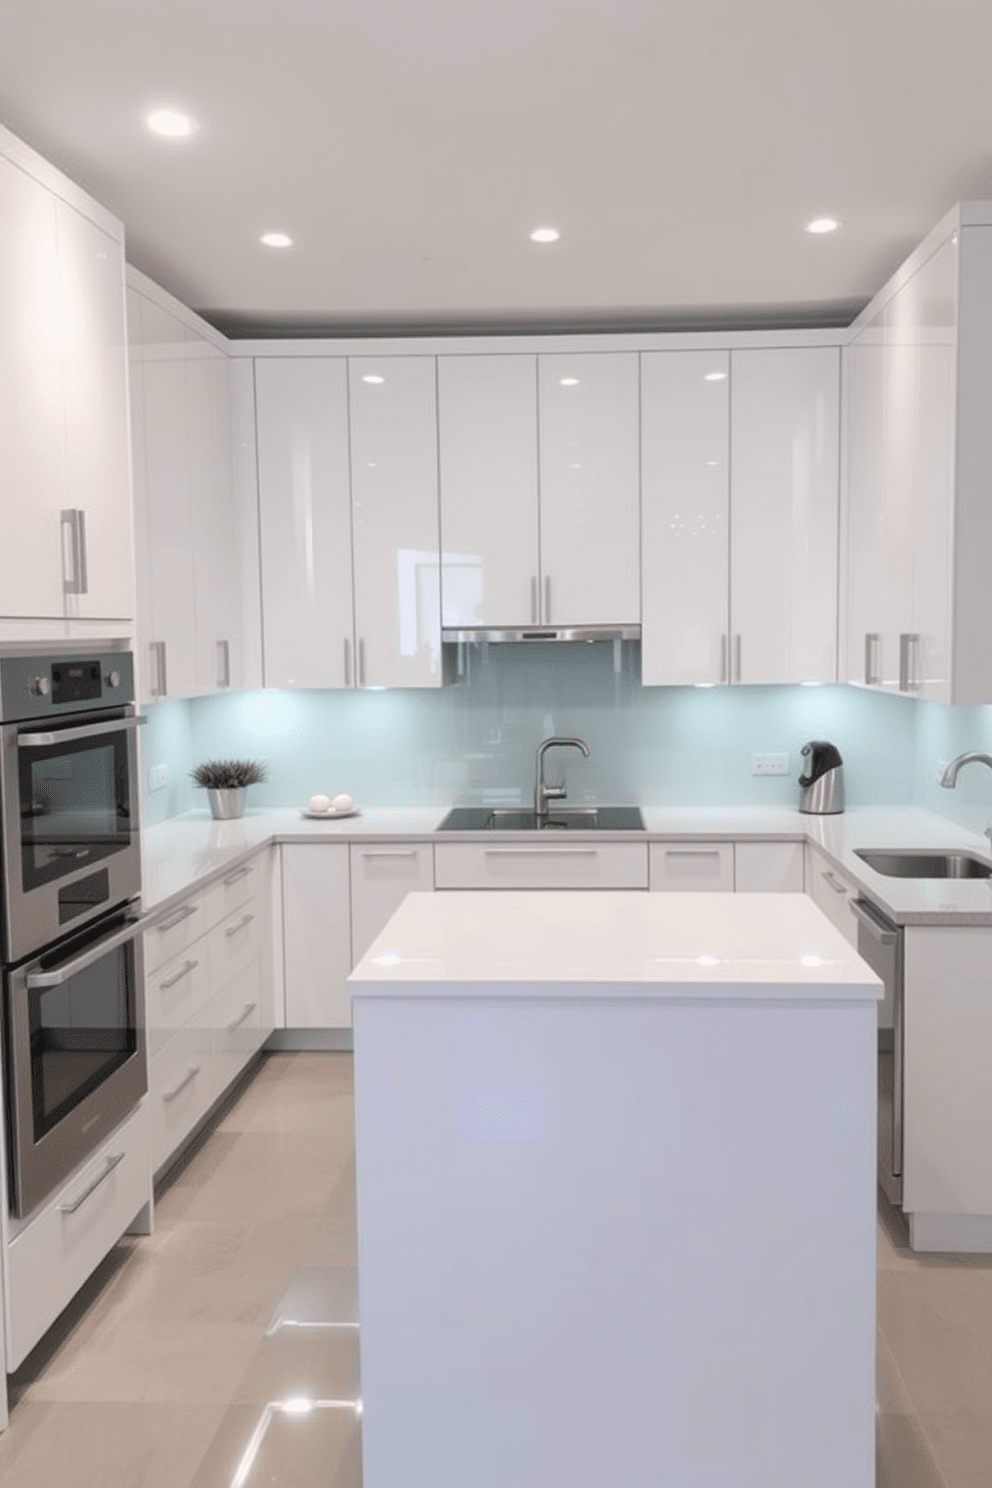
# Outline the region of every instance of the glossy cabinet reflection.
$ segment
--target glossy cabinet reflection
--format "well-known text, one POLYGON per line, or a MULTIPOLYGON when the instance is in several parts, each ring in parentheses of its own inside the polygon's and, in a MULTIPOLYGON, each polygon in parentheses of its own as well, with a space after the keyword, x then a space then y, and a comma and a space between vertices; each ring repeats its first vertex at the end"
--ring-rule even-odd
POLYGON ((351 996, 347 981, 351 968, 350 883, 349 844, 285 844, 281 847, 285 970, 285 1026, 289 1028, 343 1029, 352 1027, 351 996))

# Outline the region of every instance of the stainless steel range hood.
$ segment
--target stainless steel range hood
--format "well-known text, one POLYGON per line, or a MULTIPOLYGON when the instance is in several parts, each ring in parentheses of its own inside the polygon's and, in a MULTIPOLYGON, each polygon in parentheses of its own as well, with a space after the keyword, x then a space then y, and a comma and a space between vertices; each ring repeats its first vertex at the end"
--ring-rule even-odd
POLYGON ((443 643, 482 643, 585 641, 641 640, 641 629, 640 625, 588 625, 584 626, 535 626, 496 629, 478 628, 462 628, 442 629, 441 636, 443 643))

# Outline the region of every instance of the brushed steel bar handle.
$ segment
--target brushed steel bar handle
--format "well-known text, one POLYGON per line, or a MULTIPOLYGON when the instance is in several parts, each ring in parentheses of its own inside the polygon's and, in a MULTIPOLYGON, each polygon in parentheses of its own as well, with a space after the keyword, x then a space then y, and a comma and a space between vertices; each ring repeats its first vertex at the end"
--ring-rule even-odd
POLYGON ((727 667, 728 669, 728 637, 725 632, 721 637, 720 683, 728 683, 727 667))
POLYGON ((878 669, 878 653, 881 637, 879 633, 865 633, 864 680, 866 685, 881 686, 881 679, 878 669))
POLYGON ((408 849, 398 850, 362 850, 362 858, 396 859, 417 858, 417 853, 416 849, 408 849))
POLYGON ((920 663, 922 651, 922 637, 920 633, 908 633, 907 638, 907 659, 908 691, 919 692, 922 688, 922 669, 920 663))
POLYGON ((551 579, 550 575, 545 575, 545 603, 544 624, 551 625, 551 579))
POLYGON ((904 692, 909 691, 909 638, 908 633, 901 633, 899 640, 900 649, 899 656, 899 691, 904 692))
POLYGON ((229 688, 231 684, 230 655, 230 642, 226 640, 221 640, 216 643, 217 649, 217 688, 229 688))
POLYGON ((245 928, 251 923, 254 918, 254 914, 247 914, 234 925, 228 927, 225 931, 225 938, 231 938, 245 928))
POLYGON ((228 887, 247 876, 254 870, 248 865, 244 865, 223 878, 223 886, 228 887))
POLYGON ((200 1072, 200 1066, 189 1066, 186 1072, 179 1082, 170 1090, 163 1091, 163 1098, 164 1102, 170 1102, 176 1099, 181 1092, 193 1081, 200 1072))
POLYGON ((720 854, 720 848, 704 848, 688 849, 665 849, 665 856, 680 858, 712 857, 719 858, 720 854))
POLYGON ((179 907, 172 915, 156 924, 155 928, 162 934, 174 928, 197 912, 197 906, 188 904, 179 907))
POLYGON ((126 1152, 108 1154, 104 1168, 100 1173, 78 1196, 75 1200, 59 1206, 60 1212, 65 1215, 71 1215, 77 1212, 82 1205, 110 1175, 125 1158, 126 1152))
POLYGON ((152 697, 162 697, 165 691, 164 682, 163 647, 165 643, 153 641, 149 643, 150 663, 154 671, 154 685, 149 689, 152 697))
POLYGON ((542 856, 569 856, 573 857, 586 856, 598 856, 598 850, 594 848, 567 847, 563 846, 558 848, 535 846, 516 849, 510 848, 492 848, 484 849, 484 856, 491 857, 517 857, 532 858, 542 856))
POLYGON ((257 1007, 257 1002, 252 1002, 244 1005, 242 1013, 231 1022, 227 1024, 227 1029, 228 1033, 233 1033, 240 1027, 257 1007))
POLYGON ((79 587, 77 593, 88 594, 87 550, 85 520, 85 510, 78 509, 76 515, 77 546, 79 566, 78 571, 79 587))
POLYGON ((195 960, 187 960, 179 971, 169 979, 159 984, 160 990, 170 990, 191 973, 200 963, 195 960))
POLYGON ((364 639, 360 638, 358 642, 358 686, 365 686, 366 677, 365 658, 365 646, 364 639))
POLYGON ((45 747, 75 740, 93 738, 143 726, 147 723, 147 717, 143 715, 127 717, 107 722, 97 723, 52 731, 23 733, 16 736, 16 744, 18 748, 45 747))
POLYGON ((351 686, 351 647, 349 637, 344 637, 344 686, 351 686))
POLYGON ((848 891, 847 886, 840 880, 829 870, 824 870, 821 875, 831 887, 837 892, 846 895, 848 891))
POLYGON ((66 594, 84 594, 88 593, 85 533, 85 512, 80 509, 63 509, 60 513, 62 537, 63 589, 66 594), (68 539, 69 572, 66 568, 67 545, 66 538, 68 539))
POLYGON ((530 581, 530 595, 531 623, 535 625, 539 624, 538 605, 538 580, 536 575, 532 575, 530 581))
POLYGON ((25 978, 27 989, 32 990, 42 990, 61 986, 82 972, 97 964, 100 960, 136 939, 139 933, 139 920, 129 918, 122 928, 96 943, 53 970, 29 973, 25 978))
POLYGON ((735 638, 735 650, 736 682, 742 682, 742 637, 739 632, 735 638))
POLYGON ((868 903, 860 899, 852 899, 850 906, 853 912, 869 932, 872 938, 879 944, 887 946, 895 944, 898 937, 898 931, 880 923, 872 912, 868 903))

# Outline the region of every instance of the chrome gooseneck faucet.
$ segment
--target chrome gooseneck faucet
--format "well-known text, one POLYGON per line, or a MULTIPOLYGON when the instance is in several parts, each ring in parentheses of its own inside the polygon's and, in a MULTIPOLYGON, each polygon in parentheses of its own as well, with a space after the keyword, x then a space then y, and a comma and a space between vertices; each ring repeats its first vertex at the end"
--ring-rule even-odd
POLYGON ((564 784, 558 786, 546 785, 544 775, 544 761, 547 750, 553 746, 574 747, 580 750, 585 757, 589 757, 589 749, 582 739, 567 737, 552 737, 542 742, 537 751, 537 776, 534 799, 535 805, 535 814, 539 822, 548 820, 548 801, 552 799, 564 799, 567 794, 564 784))
MULTIPOLYGON (((955 788, 958 773, 963 765, 973 762, 980 762, 992 769, 992 756, 982 752, 966 752, 958 756, 947 765, 940 779, 940 785, 947 788, 955 788)), ((984 834, 992 841, 992 826, 986 828, 984 834)))

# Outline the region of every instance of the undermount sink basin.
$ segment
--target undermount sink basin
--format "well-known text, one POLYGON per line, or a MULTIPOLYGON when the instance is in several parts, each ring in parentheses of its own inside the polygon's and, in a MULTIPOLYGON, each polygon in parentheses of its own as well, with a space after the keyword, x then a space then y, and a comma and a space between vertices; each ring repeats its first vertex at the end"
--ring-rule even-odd
POLYGON ((553 832, 598 830, 613 831, 644 831, 644 822, 639 808, 620 806, 579 807, 550 810, 547 819, 539 822, 534 811, 523 807, 483 807, 454 807, 439 825, 441 831, 469 831, 488 830, 553 832))
POLYGON ((856 849, 854 854, 878 873, 891 877, 929 879, 986 879, 992 877, 992 863, 964 851, 928 851, 856 849))

